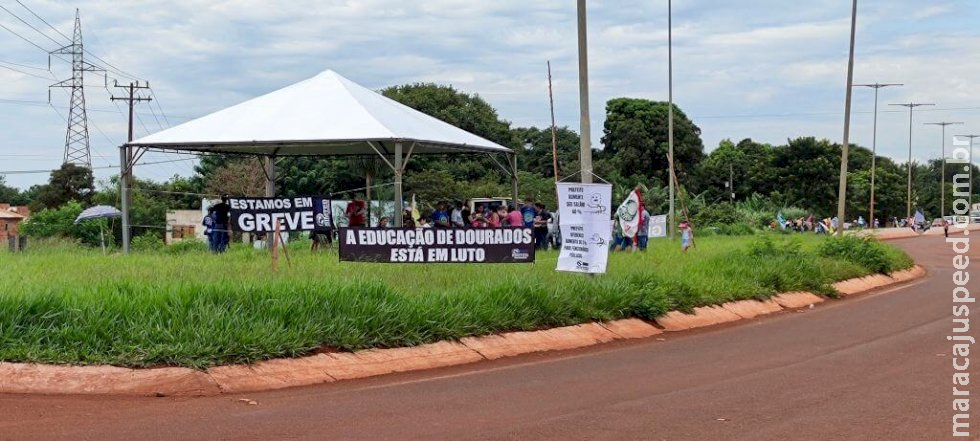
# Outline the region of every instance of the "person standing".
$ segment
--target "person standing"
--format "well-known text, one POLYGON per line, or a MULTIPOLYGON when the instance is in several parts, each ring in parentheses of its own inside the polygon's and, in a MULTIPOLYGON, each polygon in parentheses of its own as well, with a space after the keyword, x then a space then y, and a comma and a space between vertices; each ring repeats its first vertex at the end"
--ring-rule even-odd
POLYGON ((521 209, 521 213, 523 220, 524 227, 529 228, 534 228, 534 219, 537 214, 533 202, 529 200, 527 204, 523 205, 521 209))
POLYGON ((355 195, 353 199, 348 203, 344 213, 348 219, 348 227, 366 227, 366 203, 361 199, 360 195, 355 195))
POLYGON ((211 252, 217 252, 217 240, 214 226, 215 224, 215 219, 213 207, 209 207, 202 221, 202 225, 205 227, 204 232, 208 242, 208 247, 211 252))
POLYGON ((690 224, 685 221, 678 226, 681 230, 681 242, 682 252, 686 253, 689 248, 693 245, 693 233, 690 224))
POLYGON ((545 205, 543 203, 539 202, 535 204, 536 214, 532 221, 537 250, 546 250, 548 247, 548 223, 551 219, 551 214, 546 209, 545 205))
POLYGON ((650 218, 650 214, 645 208, 640 211, 640 218, 637 235, 637 248, 642 252, 646 251, 648 244, 648 237, 650 218))
POLYGON ((227 249, 229 242, 229 236, 230 230, 229 226, 230 210, 230 206, 227 202, 229 197, 223 195, 220 202, 212 207, 214 215, 214 222, 213 233, 216 239, 215 252, 222 253, 227 249))
POLYGON ((432 216, 433 222, 433 226, 437 228, 450 228, 451 226, 450 215, 447 204, 441 202, 437 207, 432 216))
POLYGON ((487 211, 488 219, 487 217, 487 223, 489 228, 500 228, 502 224, 502 218, 499 213, 499 209, 491 209, 487 211))
POLYGON ((511 228, 519 228, 523 227, 523 217, 521 211, 517 209, 515 205, 510 205, 508 213, 506 219, 507 226, 511 228))
POLYGON ((463 205, 461 201, 457 201, 454 208, 451 213, 451 222, 453 227, 457 228, 461 228, 465 226, 465 223, 462 211, 463 211, 463 205))

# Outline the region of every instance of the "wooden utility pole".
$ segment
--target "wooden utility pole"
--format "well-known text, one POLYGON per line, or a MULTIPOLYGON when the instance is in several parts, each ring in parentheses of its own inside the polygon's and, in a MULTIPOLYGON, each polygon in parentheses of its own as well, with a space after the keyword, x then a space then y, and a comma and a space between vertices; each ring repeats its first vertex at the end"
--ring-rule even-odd
POLYGON ((581 183, 592 183, 593 170, 592 166, 591 133, 589 107, 588 65, 587 42, 587 23, 586 0, 577 0, 578 49, 580 106, 580 157, 581 183))
POLYGON ((843 134, 842 153, 840 167, 838 199, 837 215, 840 227, 837 232, 837 236, 843 236, 843 226, 845 222, 846 193, 849 149, 849 137, 851 105, 855 44, 856 26, 857 0, 852 0, 852 7, 850 35, 849 57, 847 71, 845 106, 845 114, 843 130, 843 134))
POLYGON ((553 93, 550 60, 547 62, 548 72, 548 84, 550 108, 551 120, 551 134, 552 142, 553 164, 554 176, 556 184, 559 180, 559 174, 557 154, 557 136, 555 115, 553 93))
POLYGON ((128 145, 134 138, 134 106, 137 102, 152 101, 151 97, 139 97, 135 95, 139 89, 149 89, 148 81, 141 86, 137 80, 126 85, 120 85, 114 81, 114 87, 123 89, 128 91, 128 96, 120 97, 110 96, 111 101, 126 101, 128 105, 128 136, 126 145, 120 147, 120 194, 122 210, 122 232, 123 252, 128 253, 130 245, 130 220, 129 211, 132 203, 131 192, 134 183, 132 169, 136 161, 132 147, 128 145))

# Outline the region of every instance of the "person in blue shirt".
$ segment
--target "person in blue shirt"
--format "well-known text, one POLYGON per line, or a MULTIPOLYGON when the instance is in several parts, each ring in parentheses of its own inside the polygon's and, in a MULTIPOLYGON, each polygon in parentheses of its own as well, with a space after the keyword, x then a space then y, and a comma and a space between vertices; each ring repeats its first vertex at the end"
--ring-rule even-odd
POLYGON ((521 207, 521 213, 523 218, 524 226, 527 228, 534 228, 534 220, 537 215, 537 211, 535 208, 533 201, 529 201, 521 207))
POLYGON ((450 214, 447 209, 447 205, 445 203, 441 203, 433 213, 432 217, 433 221, 435 227, 440 228, 449 228, 452 226, 450 222, 450 214))

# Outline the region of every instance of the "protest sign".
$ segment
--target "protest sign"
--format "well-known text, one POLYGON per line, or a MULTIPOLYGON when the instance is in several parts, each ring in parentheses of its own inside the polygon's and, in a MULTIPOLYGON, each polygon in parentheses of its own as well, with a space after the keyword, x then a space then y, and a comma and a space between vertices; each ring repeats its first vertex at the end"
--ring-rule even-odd
POLYGON ((611 240, 611 218, 612 186, 607 184, 557 183, 559 217, 562 245, 557 266, 557 271, 564 271, 597 274, 606 272, 609 244, 611 240))
POLYGON ((608 184, 557 183, 559 217, 562 224, 569 224, 569 225, 608 221, 611 217, 612 187, 608 184))
POLYGON ((648 236, 651 237, 667 237, 667 215, 658 215, 656 216, 651 216, 650 221, 648 236))
POLYGON ((598 274, 605 273, 608 259, 608 254, 611 238, 611 221, 607 220, 601 223, 597 222, 577 225, 561 225, 562 247, 558 260, 557 270, 562 271, 598 274))
POLYGON ((281 231, 312 231, 319 225, 321 229, 332 224, 329 201, 316 197, 274 198, 232 197, 227 199, 230 209, 231 229, 238 232, 255 233, 267 233, 275 231, 276 222, 280 224, 281 231))
POLYGON ((531 228, 466 229, 460 228, 442 229, 422 228, 418 229, 404 228, 341 228, 339 234, 339 254, 342 261, 378 262, 387 263, 531 263, 535 260, 534 237, 531 228))

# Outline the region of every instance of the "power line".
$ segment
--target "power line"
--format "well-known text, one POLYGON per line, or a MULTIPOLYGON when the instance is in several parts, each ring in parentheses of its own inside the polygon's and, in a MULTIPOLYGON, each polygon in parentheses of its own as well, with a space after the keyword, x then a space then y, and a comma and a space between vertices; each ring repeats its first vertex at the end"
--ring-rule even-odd
POLYGON ((0 8, 21 22, 37 32, 57 45, 63 45, 63 43, 53 39, 48 35, 26 21, 2 5, 0 5, 0 8))
POLYGON ((71 40, 71 37, 69 37, 53 26, 41 17, 19 0, 15 0, 17 3, 46 25, 53 30, 68 40, 71 40))
POLYGON ((33 69, 44 71, 51 71, 47 68, 39 67, 22 64, 8 61, 0 60, 0 63, 5 64, 7 64, 24 68, 33 69))
POLYGON ((0 28, 2 28, 13 34, 21 39, 26 42, 46 53, 51 52, 30 40, 18 33, 4 25, 0 22, 0 28))
MULTIPOLYGON (((50 173, 56 170, 12 170, 10 171, 0 171, 0 175, 11 175, 34 174, 50 173)), ((185 161, 197 160, 199 158, 184 158, 172 160, 164 161, 146 162, 134 164, 134 166, 140 166, 155 165, 185 161)), ((109 165, 105 166, 92 167, 91 170, 99 170, 119 168, 119 165, 109 165)))
POLYGON ((2 64, 0 64, 0 68, 4 68, 24 75, 45 80, 50 80, 50 78, 39 75, 32 73, 26 72, 9 66, 2 64))

